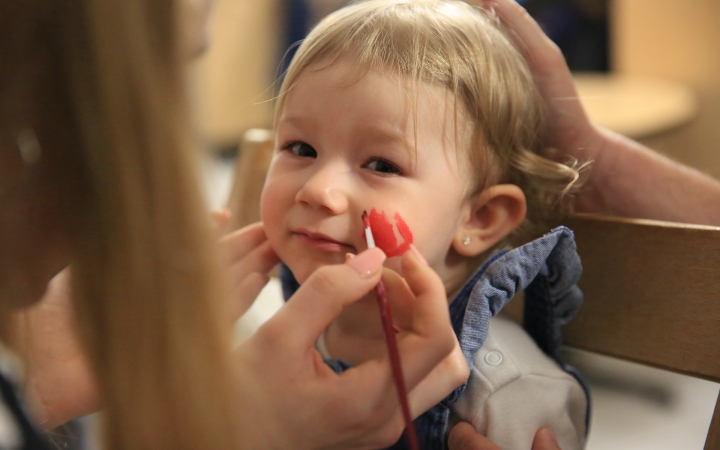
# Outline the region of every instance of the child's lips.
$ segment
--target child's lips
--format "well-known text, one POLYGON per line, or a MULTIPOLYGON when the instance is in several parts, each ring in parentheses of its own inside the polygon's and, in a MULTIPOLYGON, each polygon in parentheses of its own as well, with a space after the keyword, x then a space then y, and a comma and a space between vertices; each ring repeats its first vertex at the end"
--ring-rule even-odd
POLYGON ((324 251, 333 252, 348 252, 350 251, 355 252, 355 247, 351 245, 341 242, 321 233, 312 232, 308 230, 301 229, 293 232, 292 234, 299 240, 301 244, 324 251))

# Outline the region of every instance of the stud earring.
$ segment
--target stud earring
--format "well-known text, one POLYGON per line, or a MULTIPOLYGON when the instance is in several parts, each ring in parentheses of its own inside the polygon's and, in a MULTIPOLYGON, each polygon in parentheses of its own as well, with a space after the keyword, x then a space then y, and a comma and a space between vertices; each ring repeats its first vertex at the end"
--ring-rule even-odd
POLYGON ((16 142, 22 158, 25 163, 29 165, 34 164, 41 158, 41 147, 36 134, 32 128, 25 128, 17 135, 16 142))
POLYGON ((469 245, 471 241, 471 237, 469 236, 464 236, 462 240, 462 245, 465 246, 469 245))

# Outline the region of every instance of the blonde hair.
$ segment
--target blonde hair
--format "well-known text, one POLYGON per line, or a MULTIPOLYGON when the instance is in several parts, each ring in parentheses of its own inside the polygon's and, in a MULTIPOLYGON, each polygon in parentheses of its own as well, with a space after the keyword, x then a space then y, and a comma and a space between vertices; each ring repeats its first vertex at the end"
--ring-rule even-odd
POLYGON ((463 2, 442 0, 371 0, 348 6, 328 16, 315 27, 300 46, 285 75, 276 107, 276 118, 283 105, 284 94, 291 89, 305 71, 326 68, 341 58, 350 58, 358 65, 360 76, 368 71, 388 71, 407 77, 414 82, 438 83, 448 88, 456 100, 456 120, 462 107, 474 126, 468 156, 475 176, 468 194, 473 195, 498 182, 517 184, 527 196, 528 214, 524 224, 514 232, 509 242, 515 244, 532 237, 549 222, 569 210, 568 194, 578 188, 579 173, 575 163, 561 164, 541 156, 547 151, 541 144, 546 125, 543 101, 533 81, 531 73, 523 57, 500 27, 498 20, 487 13, 463 2))
POLYGON ((3 71, 21 72, 35 61, 40 61, 46 88, 58 99, 59 107, 42 113, 46 122, 67 124, 60 138, 43 146, 43 158, 54 158, 58 163, 50 170, 60 191, 60 204, 71 221, 69 225, 73 294, 81 336, 99 387, 104 417, 104 447, 109 450, 220 449, 239 447, 231 354, 231 328, 219 263, 192 155, 196 137, 188 117, 181 55, 176 34, 177 4, 172 0, 79 0, 70 2, 42 0, 16 3, 21 24, 12 27, 3 71))

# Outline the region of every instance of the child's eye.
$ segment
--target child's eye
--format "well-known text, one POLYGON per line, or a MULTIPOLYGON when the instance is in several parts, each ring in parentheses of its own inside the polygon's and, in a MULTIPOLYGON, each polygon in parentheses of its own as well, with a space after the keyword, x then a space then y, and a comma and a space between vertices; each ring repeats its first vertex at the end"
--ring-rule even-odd
POLYGON ((296 141, 288 144, 283 147, 283 150, 287 150, 293 153, 298 156, 302 157, 317 158, 317 153, 315 149, 309 145, 303 142, 296 141))
POLYGON ((398 166, 387 160, 380 158, 374 158, 364 166, 371 170, 383 173, 392 174, 402 174, 402 172, 398 166))

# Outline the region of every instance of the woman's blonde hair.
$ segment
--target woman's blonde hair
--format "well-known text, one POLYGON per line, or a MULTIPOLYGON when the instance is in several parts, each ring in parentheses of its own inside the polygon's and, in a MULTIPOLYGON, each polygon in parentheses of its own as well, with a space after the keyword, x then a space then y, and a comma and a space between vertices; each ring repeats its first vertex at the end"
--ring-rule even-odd
POLYGON ((222 449, 239 448, 231 355, 231 326, 221 269, 196 173, 193 153, 197 138, 188 117, 182 55, 176 32, 179 11, 175 0, 36 0, 5 5, 17 22, 4 34, 3 72, 18 74, 37 62, 48 92, 58 99, 58 106, 41 111, 45 122, 66 124, 52 142, 40 140, 44 156, 58 162, 49 170, 60 192, 58 201, 71 221, 69 226, 73 297, 83 343, 100 389, 101 407, 104 411, 103 448, 133 450, 222 449))
POLYGON ((285 75, 276 107, 276 115, 282 109, 284 97, 306 70, 320 70, 331 65, 341 58, 351 58, 358 66, 360 76, 370 70, 387 71, 407 77, 413 82, 438 83, 448 88, 456 100, 456 118, 462 107, 474 125, 468 156, 474 177, 468 192, 473 195, 498 182, 517 184, 527 196, 528 212, 525 222, 511 237, 512 244, 526 240, 568 209, 567 195, 577 188, 579 175, 574 163, 561 164, 541 156, 547 151, 541 144, 546 125, 543 102, 524 59, 492 15, 460 1, 436 0, 371 0, 348 6, 326 17, 310 33, 300 46, 285 75))

